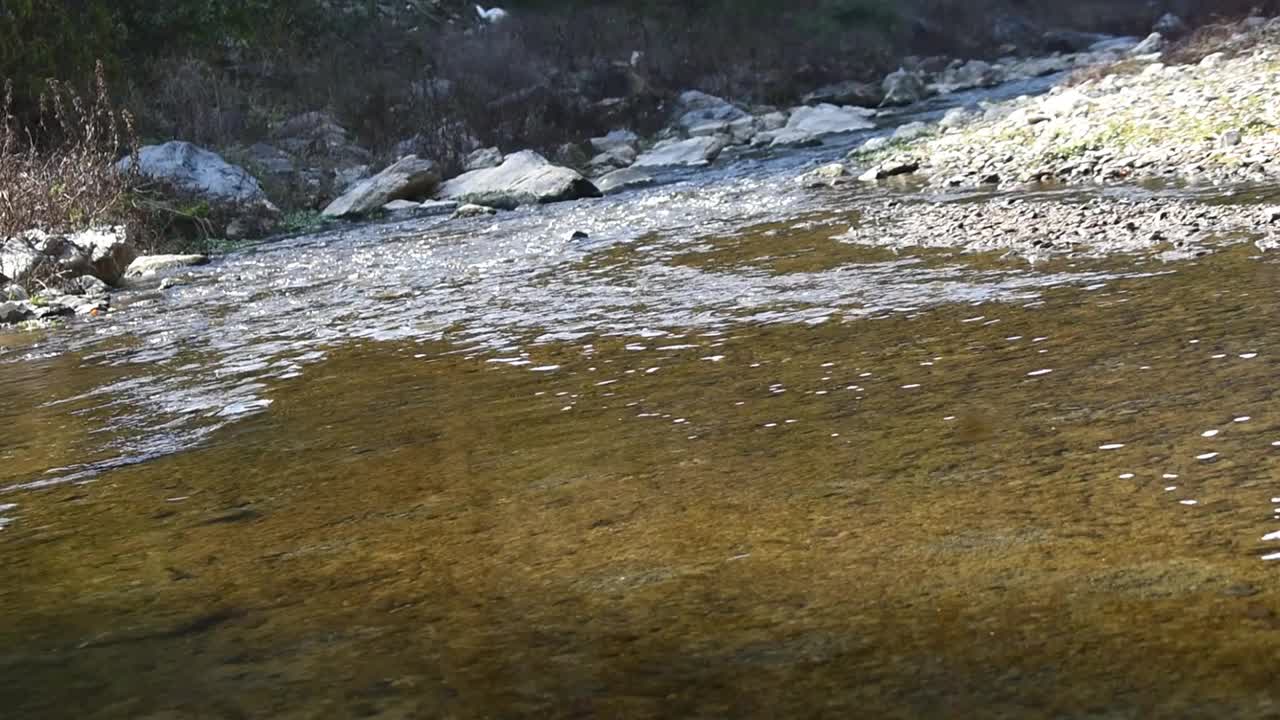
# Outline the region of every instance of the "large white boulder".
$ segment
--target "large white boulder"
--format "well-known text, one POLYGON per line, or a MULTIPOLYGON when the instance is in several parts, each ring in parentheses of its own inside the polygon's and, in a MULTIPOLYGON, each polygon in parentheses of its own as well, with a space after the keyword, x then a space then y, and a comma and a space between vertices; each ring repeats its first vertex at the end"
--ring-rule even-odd
MULTIPOLYGON (((266 202, 267 198, 258 181, 243 168, 229 163, 217 154, 185 141, 172 141, 160 145, 146 146, 138 151, 138 169, 141 174, 169 183, 182 190, 213 200, 243 204, 266 202)), ((133 157, 125 157, 118 165, 123 171, 132 168, 133 157)))

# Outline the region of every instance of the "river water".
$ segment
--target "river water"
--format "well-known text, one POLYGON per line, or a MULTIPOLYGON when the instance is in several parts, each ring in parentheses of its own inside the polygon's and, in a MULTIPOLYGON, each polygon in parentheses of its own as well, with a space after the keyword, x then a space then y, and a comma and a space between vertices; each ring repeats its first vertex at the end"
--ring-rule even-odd
POLYGON ((661 717, 1280 717, 1280 419, 1274 398, 1280 362, 1280 262, 1249 245, 1224 243, 1198 261, 1064 258, 1042 263, 940 250, 882 249, 841 243, 869 196, 903 189, 812 192, 794 184, 800 168, 844 151, 838 146, 775 158, 749 158, 610 199, 538 208, 469 221, 367 225, 276 241, 223 257, 183 286, 121 295, 111 317, 64 330, 0 337, 0 712, 4 718, 661 717))

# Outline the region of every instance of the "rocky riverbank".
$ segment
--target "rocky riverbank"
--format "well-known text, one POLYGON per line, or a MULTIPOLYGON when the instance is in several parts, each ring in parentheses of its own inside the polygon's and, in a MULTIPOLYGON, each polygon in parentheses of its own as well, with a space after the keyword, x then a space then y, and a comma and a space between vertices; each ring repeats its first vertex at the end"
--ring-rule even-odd
POLYGON ((872 141, 849 156, 850 166, 859 174, 885 165, 910 166, 936 186, 963 187, 1044 183, 1113 183, 1158 179, 1186 183, 1272 182, 1280 175, 1280 20, 1253 17, 1231 26, 1224 26, 1182 45, 1169 44, 1157 33, 1130 51, 1123 60, 1100 66, 1042 96, 954 109, 934 125, 919 128, 916 137, 872 141))
MULTIPOLYGON (((208 209, 200 217, 206 231, 230 238, 260 237, 279 229, 291 207, 282 212, 267 189, 292 188, 308 207, 322 207, 316 222, 451 215, 459 220, 532 205, 599 197, 653 184, 680 173, 745 155, 784 157, 795 149, 851 142, 859 133, 871 137, 844 160, 805 173, 800 184, 814 188, 914 174, 933 186, 1002 188, 1076 182, 1125 183, 1154 177, 1183 181, 1252 182, 1272 180, 1280 168, 1280 20, 1252 18, 1175 45, 1163 33, 1183 33, 1176 18, 1165 17, 1145 40, 1061 32, 1055 42, 1066 50, 1047 56, 993 60, 911 59, 877 85, 850 81, 820 89, 792 108, 750 106, 691 89, 670 100, 667 127, 652 138, 624 128, 560 148, 548 158, 530 149, 512 153, 475 143, 462 174, 451 177, 433 160, 407 152, 377 173, 371 153, 356 145, 331 116, 312 112, 284 123, 270 142, 227 152, 244 165, 181 140, 145 148, 121 164, 183 192, 208 209), (1011 83, 1028 81, 1058 83, 1048 94, 1002 101, 1011 83), (949 98, 959 92, 1002 89, 971 106, 949 98)), ((1087 204, 1046 202, 917 203, 917 198, 868 202, 854 195, 866 219, 844 238, 847 242, 960 247, 967 251, 1003 251, 1034 258, 1066 253, 1158 252, 1167 258, 1195 256, 1220 236, 1248 238, 1264 249, 1276 246, 1272 210, 1204 206, 1184 201, 1096 198, 1087 204)), ((121 230, 63 236, 29 234, 0 242, 0 324, 108 312, 110 289, 128 286, 131 278, 207 261, 203 255, 140 258, 121 230), (100 266, 105 252, 112 257, 110 267, 100 266), (110 253, 97 246, 110 237, 110 253)))

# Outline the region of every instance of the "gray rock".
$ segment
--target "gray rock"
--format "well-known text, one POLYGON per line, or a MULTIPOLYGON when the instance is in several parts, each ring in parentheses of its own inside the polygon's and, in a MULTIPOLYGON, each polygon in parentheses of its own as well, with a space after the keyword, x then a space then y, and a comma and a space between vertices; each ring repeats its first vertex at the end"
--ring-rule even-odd
POLYGON ((604 195, 613 195, 629 189, 633 189, 652 185, 656 180, 647 173, 633 167, 612 172, 595 179, 595 183, 604 195))
POLYGON ((554 165, 535 152, 527 150, 507 156, 501 166, 466 173, 445 183, 440 189, 439 198, 512 210, 519 205, 548 203, 590 197, 599 197, 601 193, 592 183, 574 170, 554 165))
POLYGON ((1219 144, 1224 147, 1233 147, 1241 144, 1243 140, 1243 136, 1240 130, 1236 129, 1224 131, 1219 138, 1219 144))
POLYGON ((204 265, 210 261, 206 255, 192 254, 190 255, 153 255, 137 257, 129 266, 125 276, 132 278, 142 278, 151 277, 169 270, 204 265))
POLYGON ((138 251, 125 235, 124 228, 99 228, 67 235, 67 240, 77 251, 72 260, 63 255, 63 270, 71 277, 82 275, 90 275, 111 286, 116 286, 124 277, 124 272, 138 255, 138 251))
POLYGON ((810 188, 836 185, 846 180, 850 174, 843 163, 831 163, 819 167, 799 177, 797 182, 806 188, 810 188))
POLYGON ((36 241, 30 237, 32 233, 27 233, 25 237, 8 238, 0 242, 0 275, 18 284, 23 284, 45 259, 44 255, 38 247, 43 247, 43 234, 40 234, 40 245, 36 246, 36 241))
POLYGON ((892 142, 908 142, 929 135, 933 132, 929 125, 923 122, 911 122, 898 127, 894 132, 892 136, 892 142))
POLYGON ((884 91, 875 85, 856 81, 847 81, 822 87, 806 95, 802 100, 806 105, 819 104, 846 105, 875 108, 884 100, 884 91))
MULTIPOLYGON (((225 202, 246 203, 266 202, 267 198, 258 181, 241 167, 230 164, 217 154, 187 142, 173 141, 162 144, 143 147, 138 151, 139 173, 169 183, 182 190, 204 197, 225 202)), ((126 157, 117 164, 120 169, 126 170, 132 167, 133 157, 126 157)))
POLYGON ((681 94, 677 102, 677 118, 674 125, 687 134, 691 128, 705 125, 710 122, 727 122, 748 116, 744 110, 721 98, 698 91, 687 91, 681 94))
POLYGON ((440 176, 433 162, 411 155, 403 158, 373 177, 360 181, 323 210, 322 214, 326 217, 338 218, 363 215, 381 207, 393 200, 429 197, 438 185, 440 176))
POLYGON ((1222 65, 1226 57, 1224 52, 1216 52, 1203 57, 1199 64, 1199 67, 1207 69, 1211 69, 1219 67, 1222 65))
POLYGON ((637 157, 636 151, 632 148, 627 146, 620 146, 601 153, 591 159, 590 165, 593 171, 599 175, 613 170, 627 167, 634 163, 637 157))
POLYGON ((1182 18, 1172 13, 1165 13, 1156 22, 1153 27, 1153 31, 1167 37, 1174 37, 1187 32, 1188 26, 1182 18))
POLYGON ((83 276, 65 284, 64 290, 72 295, 80 295, 94 297, 106 296, 110 290, 110 286, 98 278, 90 276, 83 276))
POLYGON ((669 140, 661 142, 637 158, 633 166, 637 168, 685 167, 706 165, 715 160, 726 146, 726 141, 720 137, 698 137, 685 140, 669 140))
POLYGON ((20 284, 24 284, 39 274, 42 282, 60 281, 65 283, 86 275, 95 277, 110 285, 117 285, 122 280, 125 270, 137 255, 136 249, 127 241, 124 228, 102 228, 88 230, 68 235, 55 235, 34 231, 4 241, 0 248, 0 274, 20 284))
POLYGON ((622 147, 634 151, 639 143, 639 138, 637 134, 629 130, 612 130, 604 136, 590 139, 590 145, 597 154, 609 153, 622 147))
POLYGON ((916 172, 919 168, 919 163, 911 159, 892 159, 871 168, 859 176, 859 180, 865 182, 874 182, 892 177, 916 172))
POLYGON ((945 129, 955 129, 960 128, 972 122, 978 117, 978 113, 968 108, 960 107, 956 107, 947 111, 944 116, 939 122, 939 126, 945 129))
POLYGON ((9 301, 24 301, 30 299, 27 291, 22 287, 16 284, 8 284, 6 285, 0 285, 0 302, 9 301))
POLYGON ((29 306, 23 303, 11 302, 0 303, 0 324, 16 324, 27 320, 33 317, 33 313, 29 306))
POLYGON ((904 69, 899 70, 889 74, 883 81, 884 98, 881 103, 882 107, 909 105, 924 99, 927 95, 927 88, 923 76, 918 73, 908 71, 904 69))
POLYGON ((365 164, 339 168, 333 169, 333 187, 337 192, 342 193, 352 188, 357 183, 369 178, 371 174, 371 167, 365 164))
POLYGON ((469 154, 464 163, 464 168, 467 172, 496 167, 502 164, 504 157, 502 152, 496 147, 478 149, 469 154))
POLYGON ((892 143, 891 139, 886 136, 879 136, 868 139, 860 146, 849 153, 847 157, 850 159, 855 159, 860 156, 869 154, 883 150, 889 147, 892 143))
POLYGON ((486 216, 490 216, 496 214, 497 210, 492 207, 469 203, 459 206, 453 214, 454 219, 462 219, 486 216))
POLYGON ((759 131, 757 124, 756 118, 750 117, 743 117, 728 123, 727 128, 727 133, 731 141, 736 144, 743 144, 750 143, 759 131))
POLYGON ((1004 71, 982 60, 971 60, 952 68, 949 68, 940 75, 932 87, 936 93, 943 94, 976 88, 992 87, 1001 83, 1007 78, 1004 71))
POLYGON ((1159 53, 1163 51, 1166 45, 1165 37, 1160 32, 1153 32, 1147 37, 1129 51, 1129 55, 1136 56, 1149 55, 1159 53))
POLYGON ((799 146, 815 144, 824 136, 873 129, 875 124, 870 118, 876 114, 874 110, 850 106, 819 105, 799 107, 792 110, 786 126, 775 133, 771 145, 775 147, 782 146, 799 146))
POLYGON ((760 116, 756 120, 757 129, 762 132, 776 131, 781 129, 786 126, 789 116, 787 113, 779 111, 773 111, 760 116))

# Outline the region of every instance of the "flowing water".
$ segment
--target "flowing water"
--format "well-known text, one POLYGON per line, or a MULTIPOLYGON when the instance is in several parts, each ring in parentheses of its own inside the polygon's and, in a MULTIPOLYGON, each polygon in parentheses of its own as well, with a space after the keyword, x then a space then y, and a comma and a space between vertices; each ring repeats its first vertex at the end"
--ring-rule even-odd
POLYGON ((664 717, 1280 717, 1280 427, 1275 380, 1280 369, 1280 262, 1240 243, 1193 262, 1163 263, 1141 256, 1035 264, 995 257, 857 247, 840 242, 868 191, 816 194, 791 182, 804 156, 748 161, 619 198, 526 210, 489 219, 366 226, 279 241, 227 256, 176 289, 129 293, 111 317, 65 330, 0 337, 0 710, 3 718, 664 717))

